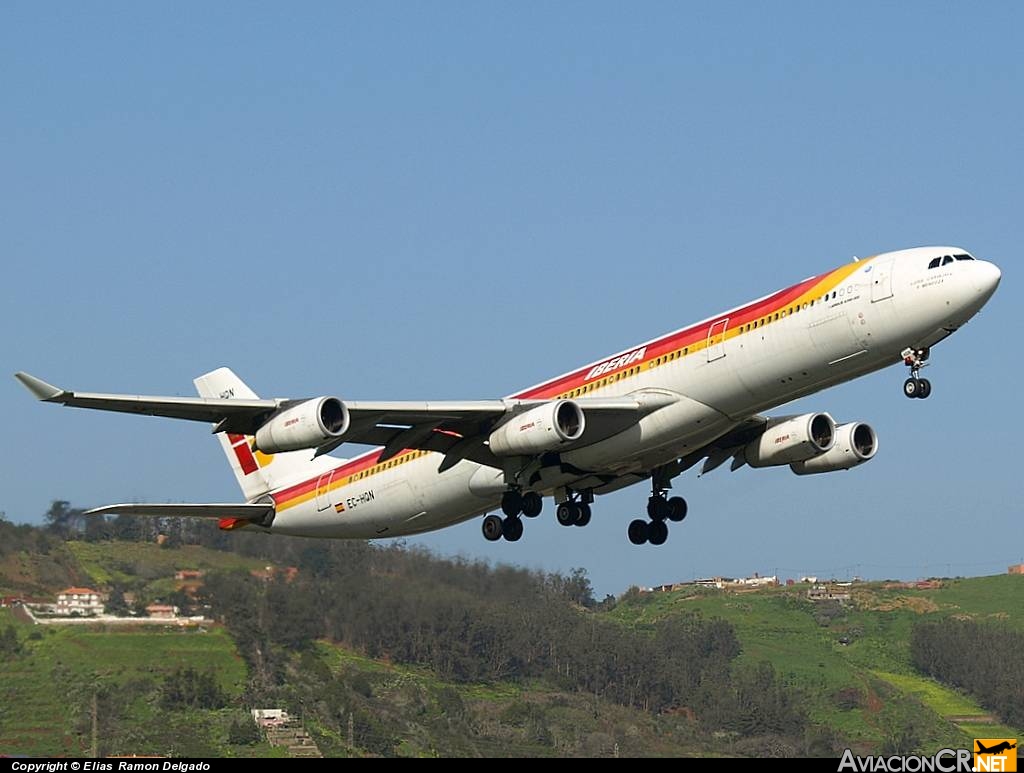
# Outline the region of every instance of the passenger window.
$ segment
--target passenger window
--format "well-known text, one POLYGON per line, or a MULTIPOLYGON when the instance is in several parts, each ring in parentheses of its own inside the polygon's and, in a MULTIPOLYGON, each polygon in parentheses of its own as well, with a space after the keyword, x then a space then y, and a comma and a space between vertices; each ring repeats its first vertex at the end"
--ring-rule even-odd
POLYGON ((939 267, 941 263, 941 258, 937 257, 930 261, 928 265, 928 269, 933 269, 939 267))

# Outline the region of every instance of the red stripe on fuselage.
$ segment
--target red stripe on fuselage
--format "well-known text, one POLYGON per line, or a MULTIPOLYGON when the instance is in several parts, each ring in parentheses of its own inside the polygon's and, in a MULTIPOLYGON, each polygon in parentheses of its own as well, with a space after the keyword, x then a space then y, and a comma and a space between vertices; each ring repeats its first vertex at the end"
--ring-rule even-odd
MULTIPOLYGON (((809 289, 843 269, 839 268, 811 278, 775 293, 763 299, 647 343, 641 365, 662 355, 707 339, 712 325, 725 318, 729 318, 728 329, 730 330, 783 310, 795 299, 806 293, 809 289)), ((620 355, 609 357, 587 365, 577 370, 514 395, 509 399, 550 399, 586 383, 586 377, 593 367, 620 355)), ((383 449, 375 449, 350 460, 333 469, 335 478, 353 475, 377 464, 383 449)), ((272 494, 276 503, 280 504, 313 491, 321 478, 317 477, 272 494)), ((619 354, 628 354, 646 345, 642 344, 619 354)), ((602 377, 611 374, 622 368, 602 373, 602 377)))
MULTIPOLYGON (((820 276, 811 278, 789 288, 780 291, 760 301, 730 312, 728 316, 730 330, 781 309, 816 283, 825 279, 832 271, 820 276)), ((645 362, 677 349, 707 340, 712 325, 727 317, 721 316, 708 321, 670 334, 646 344, 645 362)), ((586 383, 586 377, 593 367, 604 361, 598 361, 552 381, 546 382, 521 393, 512 396, 513 399, 541 399, 550 398, 586 383)), ((617 371, 610 370, 600 375, 605 376, 617 371)), ((639 349, 643 345, 628 350, 623 354, 639 349)))

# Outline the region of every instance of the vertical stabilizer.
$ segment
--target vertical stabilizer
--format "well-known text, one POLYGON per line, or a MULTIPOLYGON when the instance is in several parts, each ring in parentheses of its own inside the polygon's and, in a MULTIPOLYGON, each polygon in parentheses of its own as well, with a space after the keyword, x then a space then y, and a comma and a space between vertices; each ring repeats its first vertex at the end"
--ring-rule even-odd
MULTIPOLYGON (((251 501, 277 488, 314 476, 338 464, 338 459, 324 456, 312 460, 313 450, 303 450, 269 455, 253 450, 253 437, 221 432, 217 437, 246 499, 251 501)), ((196 378, 194 383, 200 396, 210 398, 235 399, 258 399, 256 394, 230 369, 223 367, 196 378)))

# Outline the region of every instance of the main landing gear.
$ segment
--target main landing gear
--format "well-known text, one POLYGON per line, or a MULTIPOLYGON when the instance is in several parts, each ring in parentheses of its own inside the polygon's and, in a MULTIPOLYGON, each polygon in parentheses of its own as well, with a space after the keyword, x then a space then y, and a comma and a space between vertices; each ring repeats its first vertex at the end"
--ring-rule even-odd
POLYGON ((591 506, 593 499, 593 492, 570 492, 568 499, 558 505, 556 512, 556 519, 561 526, 586 526, 590 522, 592 513, 591 506))
POLYGON ((538 493, 530 491, 522 492, 517 489, 509 489, 502 495, 501 508, 505 518, 495 515, 489 515, 485 517, 482 526, 483 536, 490 541, 496 541, 503 538, 508 541, 513 542, 518 541, 523 535, 523 525, 520 515, 532 518, 537 516, 541 513, 543 506, 543 499, 538 493))
POLYGON ((666 521, 680 522, 684 520, 687 514, 688 507, 685 499, 678 497, 666 498, 666 490, 654 483, 652 495, 648 500, 647 513, 650 520, 636 519, 629 524, 628 531, 628 538, 633 545, 641 545, 647 543, 658 545, 664 544, 668 536, 668 529, 666 521))
POLYGON ((928 349, 908 349, 903 352, 904 363, 910 368, 910 377, 904 382, 903 389, 904 395, 909 398, 916 398, 925 399, 930 396, 932 389, 930 380, 919 377, 920 369, 925 366, 930 353, 928 349))
POLYGON ((493 514, 485 517, 482 526, 483 536, 490 541, 496 541, 503 538, 511 542, 518 541, 522 536, 524 528, 521 519, 517 516, 508 516, 504 518, 493 514))

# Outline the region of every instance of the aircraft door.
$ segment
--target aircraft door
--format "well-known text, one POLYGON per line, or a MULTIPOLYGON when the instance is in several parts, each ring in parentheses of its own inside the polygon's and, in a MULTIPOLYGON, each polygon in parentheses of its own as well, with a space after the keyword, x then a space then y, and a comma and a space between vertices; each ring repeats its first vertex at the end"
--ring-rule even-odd
POLYGON ((327 510, 331 505, 331 485, 335 472, 333 470, 320 476, 317 482, 315 499, 316 499, 317 512, 327 510))
POLYGON ((707 344, 707 361, 710 362, 720 359, 726 355, 724 346, 725 336, 729 318, 727 318, 714 322, 709 328, 707 344))
POLYGON ((871 289, 871 299, 872 303, 888 299, 893 296, 892 284, 892 276, 894 261, 890 260, 874 265, 870 273, 871 289))

